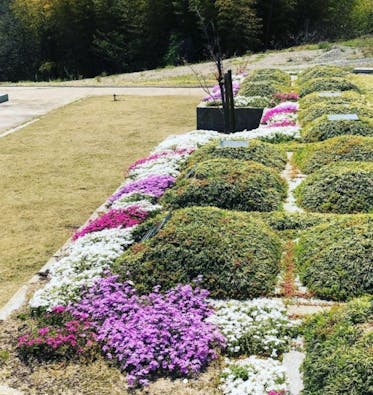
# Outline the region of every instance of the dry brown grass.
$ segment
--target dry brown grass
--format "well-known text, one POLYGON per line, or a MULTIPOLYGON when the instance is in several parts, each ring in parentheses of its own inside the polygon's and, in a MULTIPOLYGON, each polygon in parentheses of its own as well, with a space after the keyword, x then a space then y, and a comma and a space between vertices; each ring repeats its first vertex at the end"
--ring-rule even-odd
POLYGON ((0 220, 0 306, 4 304, 20 285, 41 267, 71 234, 74 228, 82 224, 89 216, 117 187, 122 180, 124 171, 131 162, 147 154, 168 135, 184 132, 195 128, 195 108, 199 97, 121 97, 121 101, 113 102, 111 97, 96 97, 77 102, 53 112, 27 128, 0 140, 0 205, 2 214, 0 220))

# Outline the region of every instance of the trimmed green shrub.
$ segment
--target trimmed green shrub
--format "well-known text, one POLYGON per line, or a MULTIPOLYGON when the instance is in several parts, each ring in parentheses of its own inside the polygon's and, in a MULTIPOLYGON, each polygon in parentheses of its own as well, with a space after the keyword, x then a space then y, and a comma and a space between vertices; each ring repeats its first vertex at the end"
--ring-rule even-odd
POLYGON ((248 147, 230 148, 231 147, 223 148, 219 148, 219 142, 215 141, 202 147, 192 154, 187 164, 192 165, 209 159, 220 158, 224 158, 245 160, 254 161, 270 167, 273 167, 279 170, 283 170, 287 162, 286 152, 279 147, 272 144, 253 139, 248 141, 248 147))
MULTIPOLYGON (((154 286, 160 285, 164 291, 179 283, 188 284, 202 276, 200 285, 211 291, 211 297, 244 299, 270 294, 273 290, 279 270, 279 262, 281 254, 281 244, 275 233, 271 230, 260 220, 251 218, 251 214, 210 208, 195 207, 174 211, 171 218, 159 232, 156 236, 142 243, 135 245, 119 258, 114 266, 114 271, 121 274, 124 280, 132 279, 140 292, 150 292, 154 286)), ((161 218, 151 220, 152 225, 159 222, 161 218)))
POLYGON ((334 66, 318 65, 307 69, 302 72, 298 75, 298 80, 300 84, 304 84, 304 83, 314 79, 320 78, 339 77, 346 77, 349 73, 348 71, 342 68, 334 66))
POLYGON ((346 91, 353 90, 359 92, 358 87, 347 79, 343 78, 316 78, 305 83, 301 85, 300 90, 300 96, 302 97, 307 95, 313 92, 330 91, 346 91))
POLYGON ((373 361, 372 346, 373 342, 372 329, 365 333, 364 326, 369 324, 373 318, 373 301, 371 296, 359 299, 353 300, 344 307, 333 308, 330 312, 315 315, 305 321, 304 330, 306 357, 303 365, 304 395, 367 394, 373 392, 373 361))
POLYGON ((373 110, 370 108, 360 103, 334 104, 327 102, 323 102, 321 103, 315 104, 305 109, 301 109, 298 114, 299 120, 303 125, 314 120, 323 115, 334 114, 351 114, 351 113, 366 117, 373 117, 373 110))
POLYGON ((373 161, 373 137, 350 136, 345 136, 335 137, 322 142, 313 143, 304 145, 296 151, 293 158, 297 166, 306 174, 311 173, 328 164, 339 161, 373 161))
POLYGON ((267 98, 272 98, 273 95, 280 92, 285 92, 289 87, 272 80, 262 80, 257 82, 253 82, 248 79, 246 79, 242 84, 238 94, 244 96, 263 96, 267 98))
POLYGON ((180 177, 175 186, 167 191, 161 200, 161 204, 174 208, 178 208, 190 206, 214 206, 222 208, 250 211, 271 211, 279 209, 282 201, 286 196, 286 183, 275 170, 255 162, 233 159, 220 158, 209 160, 196 164, 194 168, 188 170, 183 174, 190 177, 180 177))
POLYGON ((308 210, 312 211, 330 213, 347 213, 370 212, 373 210, 373 163, 369 162, 337 162, 323 167, 311 174, 296 188, 295 193, 298 204, 308 210))
POLYGON ((289 74, 285 72, 278 69, 272 69, 268 68, 270 69, 261 69, 252 71, 247 78, 248 79, 253 82, 272 81, 274 81, 280 84, 285 85, 290 85, 291 79, 289 74))
POLYGON ((297 270, 303 283, 316 295, 323 298, 342 301, 357 296, 372 293, 373 289, 373 263, 372 259, 373 243, 373 220, 371 216, 358 216, 337 219, 330 223, 321 224, 303 232, 297 245, 295 253, 297 270))
POLYGON ((351 120, 329 121, 327 115, 318 118, 314 121, 310 123, 301 130, 302 137, 305 142, 309 142, 322 141, 334 137, 344 135, 350 135, 373 136, 373 120, 362 117, 358 120, 351 120))
POLYGON ((359 103, 365 103, 364 96, 357 92, 351 91, 342 91, 340 96, 328 97, 323 96, 319 96, 320 92, 316 92, 309 94, 305 96, 299 100, 300 108, 305 109, 316 104, 326 103, 331 105, 346 104, 350 103, 354 104, 359 103))

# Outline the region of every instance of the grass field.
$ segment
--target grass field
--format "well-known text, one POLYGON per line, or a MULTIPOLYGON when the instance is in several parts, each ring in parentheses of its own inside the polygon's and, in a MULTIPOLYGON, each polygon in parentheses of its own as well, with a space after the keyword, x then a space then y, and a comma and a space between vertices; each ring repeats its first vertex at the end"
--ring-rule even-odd
POLYGON ((38 271, 48 259, 64 242, 117 187, 123 178, 123 173, 130 163, 147 154, 168 135, 184 132, 195 128, 195 107, 199 101, 199 97, 121 97, 119 101, 113 102, 111 97, 96 97, 80 101, 54 111, 31 126, 0 140, 0 205, 2 212, 0 219, 0 306, 4 304, 20 285, 38 271))

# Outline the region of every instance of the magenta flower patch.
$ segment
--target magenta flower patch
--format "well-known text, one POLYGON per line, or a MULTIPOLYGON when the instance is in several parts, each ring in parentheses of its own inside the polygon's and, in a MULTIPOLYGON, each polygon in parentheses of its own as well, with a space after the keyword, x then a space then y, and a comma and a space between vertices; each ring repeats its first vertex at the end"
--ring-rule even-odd
POLYGON ((108 212, 104 214, 96 219, 90 221, 85 227, 74 234, 73 241, 89 233, 96 232, 105 229, 117 228, 121 227, 124 228, 128 228, 138 224, 143 221, 147 217, 148 213, 141 209, 138 206, 134 205, 124 209, 112 209, 108 212))

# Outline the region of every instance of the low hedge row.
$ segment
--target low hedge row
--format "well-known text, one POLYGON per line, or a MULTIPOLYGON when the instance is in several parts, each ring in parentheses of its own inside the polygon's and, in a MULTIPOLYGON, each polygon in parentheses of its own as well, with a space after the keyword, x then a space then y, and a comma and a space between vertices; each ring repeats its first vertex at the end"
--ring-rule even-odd
POLYGON ((305 126, 302 130, 302 137, 305 142, 311 142, 322 141, 336 136, 347 135, 373 136, 373 119, 362 117, 358 120, 345 120, 333 121, 329 120, 327 114, 318 118, 314 121, 305 126))
POLYGON ((270 80, 251 81, 248 77, 242 84, 238 94, 244 96, 262 96, 268 98, 272 98, 273 95, 280 92, 285 92, 290 88, 285 85, 281 84, 276 81, 270 80))
POLYGON ((373 137, 352 136, 346 135, 347 136, 334 137, 322 142, 313 143, 302 145, 295 153, 293 157, 296 164, 305 174, 311 173, 328 164, 339 161, 363 161, 368 162, 373 161, 373 137))
POLYGON ((373 303, 372 296, 353 300, 344 307, 333 308, 330 312, 315 315, 308 319, 304 326, 304 332, 306 356, 303 366, 304 395, 367 394, 373 392, 373 356, 372 352, 373 336, 371 324, 373 317, 373 303))
POLYGON ((247 78, 248 79, 253 82, 262 82, 263 80, 268 81, 274 81, 282 85, 290 85, 291 79, 289 74, 285 72, 278 69, 266 68, 268 69, 263 69, 255 70, 250 73, 249 74, 247 78))
POLYGON ((298 114, 299 121, 303 124, 306 124, 313 121, 319 117, 323 115, 334 114, 356 114, 360 117, 368 117, 373 118, 373 110, 369 107, 360 103, 355 103, 335 104, 328 102, 320 102, 322 103, 315 104, 306 108, 301 108, 298 114))
POLYGON ((300 96, 303 97, 309 94, 314 92, 329 91, 350 91, 350 90, 359 92, 359 88, 354 84, 345 78, 340 78, 334 77, 336 78, 319 78, 313 79, 301 85, 300 92, 300 96))
POLYGON ((321 103, 334 105, 345 104, 351 104, 364 103, 365 101, 363 97, 360 93, 353 91, 344 91, 340 92, 340 96, 334 96, 330 97, 324 96, 319 96, 321 92, 314 92, 309 94, 305 96, 299 100, 300 109, 305 109, 316 104, 321 104, 321 103))
POLYGON ((228 147, 220 148, 220 142, 213 142, 204 146, 193 153, 188 161, 188 165, 191 166, 195 164, 209 159, 222 158, 237 159, 257 162, 267 166, 282 170, 285 166, 287 162, 286 152, 278 146, 254 139, 252 140, 248 140, 248 147, 236 147, 232 148, 228 147))
POLYGON ((283 200, 286 196, 287 185, 275 170, 258 163, 236 159, 220 158, 209 160, 199 163, 185 171, 184 177, 180 177, 175 186, 166 192, 161 200, 161 204, 174 208, 193 206, 214 206, 222 208, 249 211, 271 211, 279 209, 283 200))
POLYGON ((330 213, 348 213, 371 212, 373 209, 373 163, 369 162, 343 162, 343 161, 327 165, 321 168, 310 175, 296 188, 295 193, 298 204, 308 210, 312 211, 330 213))
POLYGON ((311 292, 320 297, 341 301, 373 292, 373 263, 372 259, 373 243, 373 220, 371 216, 356 215, 338 218, 334 221, 315 226, 303 232, 300 237, 295 252, 296 265, 301 279, 311 292))
MULTIPOLYGON (((201 286, 211 291, 211 297, 244 299, 270 294, 273 290, 279 270, 279 262, 281 254, 281 243, 275 233, 259 219, 255 219, 248 213, 229 211, 212 208, 193 207, 174 211, 171 218, 156 236, 146 241, 135 245, 116 261, 114 271, 126 279, 130 278, 141 292, 150 292, 154 286, 161 285, 162 289, 168 289, 179 283, 189 283, 200 277, 201 286)), ((138 232, 145 231, 160 221, 162 217, 156 217, 139 226, 138 232)))
POLYGON ((318 65, 306 69, 298 75, 298 80, 301 85, 311 80, 319 78, 324 78, 345 77, 348 75, 348 71, 346 69, 334 66, 318 65))

